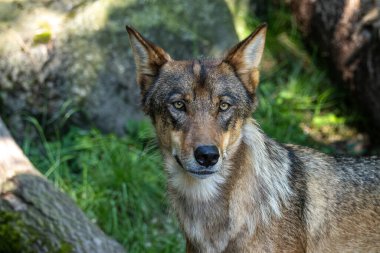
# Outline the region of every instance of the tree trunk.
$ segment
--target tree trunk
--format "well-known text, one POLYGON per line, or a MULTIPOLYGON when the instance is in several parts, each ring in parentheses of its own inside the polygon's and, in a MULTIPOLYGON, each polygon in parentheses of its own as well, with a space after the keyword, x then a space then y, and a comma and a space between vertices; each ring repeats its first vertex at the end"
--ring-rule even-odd
POLYGON ((60 252, 101 253, 125 252, 121 245, 107 236, 95 225, 89 220, 70 198, 57 189, 38 172, 26 157, 10 135, 0 118, 0 252, 5 253, 32 252, 60 252))
POLYGON ((310 44, 317 47, 320 56, 325 57, 327 62, 334 77, 344 85, 349 91, 354 102, 357 102, 362 110, 362 116, 369 119, 372 127, 368 130, 372 129, 375 135, 380 136, 377 130, 380 126, 380 32, 380 0, 291 0, 291 7, 302 32, 310 44))

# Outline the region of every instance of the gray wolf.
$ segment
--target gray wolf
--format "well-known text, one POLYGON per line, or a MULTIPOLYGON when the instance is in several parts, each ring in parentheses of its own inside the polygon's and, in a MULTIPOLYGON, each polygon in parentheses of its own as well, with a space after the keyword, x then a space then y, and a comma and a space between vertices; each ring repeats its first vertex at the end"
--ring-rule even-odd
POLYGON ((127 27, 137 70, 137 82, 140 86, 143 108, 154 124, 167 175, 168 195, 186 239, 186 253, 249 252, 380 252, 380 160, 376 158, 340 158, 328 156, 308 148, 278 143, 265 135, 251 116, 256 100, 256 91, 259 81, 259 65, 263 53, 267 28, 265 24, 260 26, 252 34, 235 46, 221 60, 199 59, 187 61, 175 61, 162 49, 146 39, 131 27, 127 27))

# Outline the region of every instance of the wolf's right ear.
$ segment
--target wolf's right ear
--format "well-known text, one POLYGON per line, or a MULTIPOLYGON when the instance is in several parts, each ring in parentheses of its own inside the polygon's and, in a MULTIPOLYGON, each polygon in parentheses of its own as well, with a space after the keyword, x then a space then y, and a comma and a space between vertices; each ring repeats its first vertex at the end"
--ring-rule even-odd
POLYGON ((153 82, 156 76, 157 76, 162 65, 169 61, 171 61, 171 57, 161 48, 155 45, 146 39, 138 32, 134 28, 127 26, 126 28, 129 34, 129 38, 133 53, 136 66, 136 72, 137 82, 140 86, 143 96, 153 82))

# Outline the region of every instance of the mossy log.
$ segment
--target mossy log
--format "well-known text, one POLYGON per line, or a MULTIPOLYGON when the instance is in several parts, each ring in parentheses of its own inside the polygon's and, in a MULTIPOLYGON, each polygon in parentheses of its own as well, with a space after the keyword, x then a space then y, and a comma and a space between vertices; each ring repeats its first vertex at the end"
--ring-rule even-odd
POLYGON ((121 245, 104 234, 96 225, 91 222, 72 200, 41 175, 34 167, 18 146, 10 135, 2 120, 0 118, 0 253, 34 252, 41 253, 50 252, 111 253, 125 252, 121 245))

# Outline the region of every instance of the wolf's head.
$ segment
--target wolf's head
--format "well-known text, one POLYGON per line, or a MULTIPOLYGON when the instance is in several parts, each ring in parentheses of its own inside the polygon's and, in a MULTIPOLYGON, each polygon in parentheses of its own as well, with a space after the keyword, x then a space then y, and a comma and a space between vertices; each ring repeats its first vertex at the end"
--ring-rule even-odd
POLYGON ((263 24, 253 33, 230 50, 225 57, 219 60, 209 60, 205 59, 186 61, 173 60, 165 51, 147 40, 133 28, 127 27, 137 69, 137 81, 140 86, 144 110, 151 118, 156 129, 160 147, 165 157, 169 174, 180 174, 193 180, 204 179, 214 176, 223 170, 223 165, 236 150, 241 140, 241 132, 244 124, 254 108, 256 90, 259 79, 258 67, 263 53, 267 25, 263 24))

